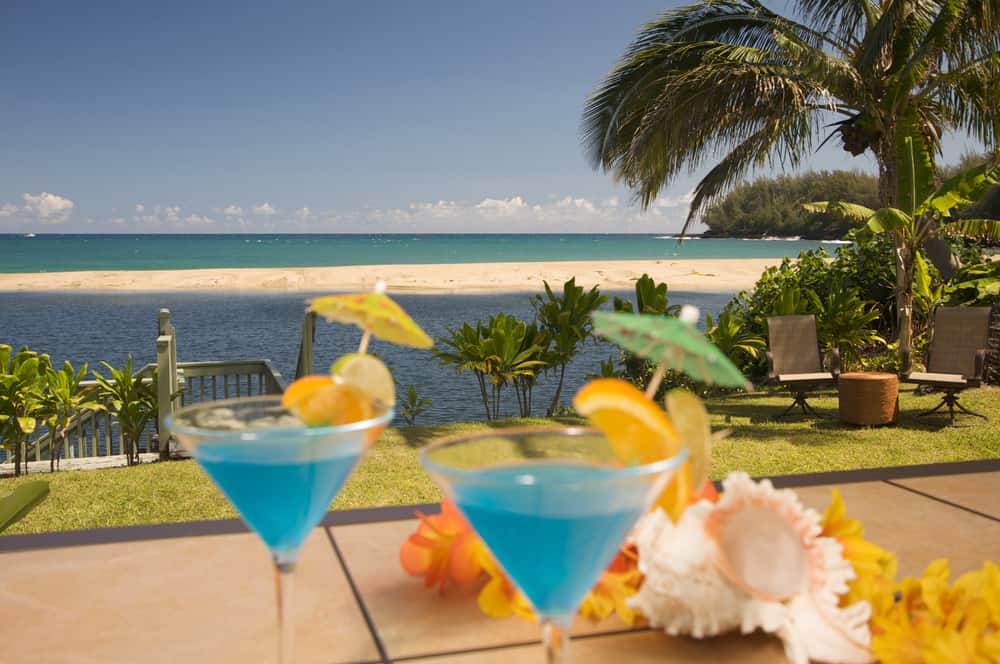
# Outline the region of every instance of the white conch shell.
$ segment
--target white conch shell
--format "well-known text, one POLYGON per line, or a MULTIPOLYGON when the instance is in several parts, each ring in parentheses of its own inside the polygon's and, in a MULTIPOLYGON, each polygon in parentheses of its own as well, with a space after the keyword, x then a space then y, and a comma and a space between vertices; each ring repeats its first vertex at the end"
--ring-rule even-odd
POLYGON ((863 601, 841 610, 837 602, 855 573, 836 540, 820 536, 819 514, 804 507, 791 490, 776 491, 769 481, 754 482, 744 473, 732 473, 723 483, 723 496, 715 506, 705 500, 687 508, 676 526, 659 509, 641 520, 634 531, 644 583, 628 605, 645 615, 651 624, 673 635, 686 634, 700 638, 734 630, 748 633, 758 629, 778 635, 783 641, 788 659, 795 664, 819 661, 835 664, 866 664, 875 660, 870 652, 869 605, 863 601))
POLYGON ((629 600, 629 605, 646 616, 653 627, 661 627, 671 635, 685 634, 700 638, 717 635, 735 629, 742 621, 742 605, 747 597, 741 590, 730 584, 718 573, 712 562, 714 545, 704 532, 703 521, 713 506, 705 500, 687 508, 676 526, 662 510, 658 509, 644 517, 637 525, 634 536, 639 552, 638 567, 645 579, 637 594, 629 600))

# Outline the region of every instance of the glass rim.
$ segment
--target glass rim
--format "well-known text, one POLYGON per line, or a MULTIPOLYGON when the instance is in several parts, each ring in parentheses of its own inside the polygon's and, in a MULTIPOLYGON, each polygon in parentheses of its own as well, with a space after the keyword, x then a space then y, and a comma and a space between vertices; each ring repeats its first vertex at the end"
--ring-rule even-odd
POLYGON ((231 398, 190 404, 167 416, 164 423, 170 434, 178 434, 218 440, 237 438, 241 441, 253 441, 278 435, 294 433, 298 437, 305 436, 309 438, 331 436, 364 431, 391 421, 395 414, 393 406, 385 406, 384 412, 372 418, 339 425, 309 426, 304 423, 297 427, 280 426, 256 429, 233 430, 221 429, 213 429, 178 423, 178 417, 201 410, 256 402, 266 404, 281 405, 282 394, 273 394, 231 398))
MULTIPOLYGON (((594 427, 580 426, 547 427, 525 426, 492 429, 478 432, 455 434, 441 438, 429 444, 420 450, 419 461, 429 472, 452 478, 484 484, 510 484, 508 481, 488 481, 483 478, 484 471, 498 466, 486 466, 480 469, 465 469, 443 465, 430 459, 430 455, 442 448, 483 439, 508 436, 550 435, 554 434, 567 437, 594 435, 606 438, 606 434, 594 427)), ((599 466, 611 472, 607 477, 582 480, 571 484, 589 483, 641 477, 658 474, 678 468, 688 457, 688 450, 686 446, 682 446, 678 453, 670 457, 644 464, 619 467, 604 465, 599 466)))

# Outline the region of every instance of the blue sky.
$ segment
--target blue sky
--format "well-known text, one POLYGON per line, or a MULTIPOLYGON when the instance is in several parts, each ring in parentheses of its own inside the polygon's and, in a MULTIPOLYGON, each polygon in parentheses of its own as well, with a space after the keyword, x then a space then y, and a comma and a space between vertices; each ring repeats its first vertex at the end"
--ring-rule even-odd
MULTIPOLYGON (((127 2, 64 2, 3 0, 0 11, 0 232, 284 232, 669 231, 678 229, 687 209, 686 198, 699 174, 677 180, 648 213, 639 213, 626 190, 590 168, 579 144, 579 123, 585 97, 614 63, 640 26, 671 5, 662 1, 386 2, 127 2)), ((812 167, 875 169, 871 158, 850 159, 834 144, 815 156, 812 167)), ((968 141, 951 140, 945 158, 960 155, 968 141)))

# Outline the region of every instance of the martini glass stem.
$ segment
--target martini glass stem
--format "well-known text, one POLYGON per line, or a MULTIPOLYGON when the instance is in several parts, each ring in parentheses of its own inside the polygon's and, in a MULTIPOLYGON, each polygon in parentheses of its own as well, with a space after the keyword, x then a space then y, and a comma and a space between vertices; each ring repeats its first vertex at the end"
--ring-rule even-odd
POLYGON ((278 622, 278 664, 293 664, 294 658, 294 637, 293 600, 294 573, 295 561, 276 554, 274 560, 277 602, 278 622))
POLYGON ((567 651, 569 643, 569 629, 572 618, 567 616, 563 617, 546 618, 542 619, 543 639, 543 646, 545 651, 547 664, 564 664, 568 663, 567 651))

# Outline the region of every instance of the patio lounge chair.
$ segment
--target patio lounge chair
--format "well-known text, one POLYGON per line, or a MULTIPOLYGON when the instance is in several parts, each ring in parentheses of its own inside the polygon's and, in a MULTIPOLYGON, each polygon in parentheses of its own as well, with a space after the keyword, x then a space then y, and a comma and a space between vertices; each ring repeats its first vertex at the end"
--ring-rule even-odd
POLYGON ((812 314, 768 317, 769 350, 766 354, 770 381, 786 387, 791 391, 794 401, 778 418, 786 417, 797 405, 805 415, 819 415, 807 402, 806 397, 808 393, 826 385, 836 384, 840 371, 840 354, 835 348, 831 354, 831 371, 826 371, 823 366, 823 359, 818 345, 815 318, 812 314))
MULTIPOLYGON (((943 399, 935 408, 918 414, 922 416, 929 415, 947 406, 950 417, 950 424, 954 424, 955 410, 986 419, 985 415, 969 410, 958 401, 958 393, 969 387, 978 387, 983 379, 991 309, 987 307, 938 307, 934 319, 933 336, 926 352, 925 360, 926 372, 913 372, 903 376, 905 382, 928 386, 942 390, 943 399)), ((908 358, 904 358, 903 366, 909 366, 908 358)))

